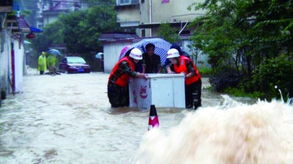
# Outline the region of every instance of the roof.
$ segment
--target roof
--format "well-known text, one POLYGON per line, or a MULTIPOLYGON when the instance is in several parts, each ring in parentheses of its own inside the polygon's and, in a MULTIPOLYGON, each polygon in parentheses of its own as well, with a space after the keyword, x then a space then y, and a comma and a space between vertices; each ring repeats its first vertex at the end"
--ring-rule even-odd
POLYGON ((21 29, 25 32, 30 32, 30 26, 24 18, 23 16, 20 16, 17 21, 18 21, 18 25, 20 29, 21 29))
MULTIPOLYGON (((152 23, 140 24, 139 27, 142 28, 149 28, 158 27, 164 23, 158 22, 154 22, 152 23)), ((183 26, 186 22, 169 22, 171 23, 167 23, 169 24, 173 27, 179 27, 183 26)))
POLYGON ((99 41, 106 42, 132 42, 134 40, 139 38, 136 34, 122 33, 105 33, 107 34, 103 33, 105 34, 101 34, 99 38, 99 41))
POLYGON ((24 18, 24 16, 17 17, 14 15, 12 16, 7 16, 7 21, 6 19, 7 27, 7 28, 12 30, 12 32, 25 32, 29 33, 30 31, 30 26, 24 18))

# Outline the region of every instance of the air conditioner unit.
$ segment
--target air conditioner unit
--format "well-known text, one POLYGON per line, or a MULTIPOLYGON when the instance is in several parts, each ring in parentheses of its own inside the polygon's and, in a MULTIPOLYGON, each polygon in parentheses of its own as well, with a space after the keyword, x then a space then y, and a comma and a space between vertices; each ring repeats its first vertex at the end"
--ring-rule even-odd
POLYGON ((117 4, 118 6, 131 5, 139 4, 139 1, 137 0, 117 0, 117 4))

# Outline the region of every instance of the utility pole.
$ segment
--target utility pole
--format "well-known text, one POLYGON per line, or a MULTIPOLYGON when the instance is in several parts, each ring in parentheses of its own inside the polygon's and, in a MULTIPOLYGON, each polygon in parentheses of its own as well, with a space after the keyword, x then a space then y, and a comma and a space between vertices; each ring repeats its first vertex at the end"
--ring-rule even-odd
MULTIPOLYGON (((151 26, 152 23, 152 0, 149 0, 149 22, 151 26)), ((152 28, 150 28, 150 37, 152 37, 152 28)))

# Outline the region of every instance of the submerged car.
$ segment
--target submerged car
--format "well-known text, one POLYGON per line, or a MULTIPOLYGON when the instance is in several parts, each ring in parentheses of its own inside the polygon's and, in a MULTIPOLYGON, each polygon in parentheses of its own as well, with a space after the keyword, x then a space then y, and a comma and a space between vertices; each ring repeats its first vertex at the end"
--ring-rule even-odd
POLYGON ((60 61, 59 69, 61 72, 70 73, 90 73, 91 71, 90 67, 82 57, 74 56, 69 56, 71 57, 66 57, 60 61))

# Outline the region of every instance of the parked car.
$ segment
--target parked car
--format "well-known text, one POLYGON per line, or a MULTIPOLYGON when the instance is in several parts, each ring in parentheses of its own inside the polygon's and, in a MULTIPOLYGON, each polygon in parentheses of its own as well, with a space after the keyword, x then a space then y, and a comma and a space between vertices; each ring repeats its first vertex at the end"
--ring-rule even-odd
POLYGON ((90 73, 91 71, 90 67, 82 57, 74 56, 69 56, 71 57, 66 57, 62 59, 59 66, 59 70, 62 72, 69 73, 90 73))

